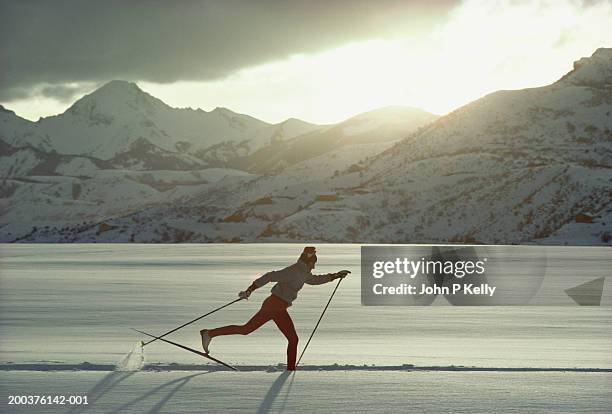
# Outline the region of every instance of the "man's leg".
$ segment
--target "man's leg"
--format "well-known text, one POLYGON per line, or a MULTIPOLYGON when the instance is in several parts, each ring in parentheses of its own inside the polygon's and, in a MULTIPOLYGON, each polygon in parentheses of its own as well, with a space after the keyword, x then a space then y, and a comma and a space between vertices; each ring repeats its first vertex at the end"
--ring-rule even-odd
POLYGON ((262 308, 244 325, 231 325, 209 330, 207 331, 209 336, 212 338, 218 336, 239 334, 243 335, 247 335, 257 329, 270 320, 271 320, 273 315, 268 311, 267 311, 262 308))
POLYGON ((296 365, 296 361, 298 341, 299 340, 292 319, 286 310, 284 310, 276 314, 273 319, 277 326, 288 340, 287 353, 287 370, 295 371, 296 365))

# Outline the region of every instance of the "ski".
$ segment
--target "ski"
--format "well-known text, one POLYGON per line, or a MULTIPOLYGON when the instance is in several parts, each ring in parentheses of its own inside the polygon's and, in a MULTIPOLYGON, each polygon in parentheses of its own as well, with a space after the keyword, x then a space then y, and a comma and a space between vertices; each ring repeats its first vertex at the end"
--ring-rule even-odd
POLYGON ((181 344, 156 336, 134 328, 131 328, 135 331, 148 336, 156 339, 173 345, 206 358, 218 363, 226 367, 235 371, 238 371, 238 369, 224 362, 205 353, 201 352, 197 350, 181 344))

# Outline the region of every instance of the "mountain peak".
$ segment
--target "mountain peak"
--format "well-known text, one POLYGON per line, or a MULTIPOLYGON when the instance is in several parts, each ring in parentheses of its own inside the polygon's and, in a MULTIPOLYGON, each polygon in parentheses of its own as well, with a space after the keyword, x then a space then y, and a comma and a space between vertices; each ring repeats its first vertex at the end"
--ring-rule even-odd
POLYGON ((421 109, 415 107, 395 105, 396 106, 388 106, 372 110, 356 115, 344 122, 354 121, 373 120, 384 122, 396 122, 394 121, 404 122, 409 119, 418 118, 430 119, 432 120, 438 117, 438 116, 421 109))
POLYGON ((16 119, 22 122, 29 123, 33 122, 31 121, 21 117, 18 115, 13 111, 7 108, 2 105, 0 105, 0 116, 3 120, 12 119, 16 119))
POLYGON ((143 92, 137 85, 136 83, 130 81, 122 80, 111 80, 100 87, 95 91, 97 92, 105 90, 114 91, 115 93, 119 92, 128 91, 136 91, 143 92))
POLYGON ((99 88, 75 102, 66 112, 76 115, 83 115, 89 117, 99 114, 111 115, 124 113, 127 111, 149 111, 157 107, 167 107, 163 102, 140 89, 136 83, 123 80, 113 80, 103 85, 99 88))
POLYGON ((275 125, 284 126, 305 126, 318 127, 319 125, 308 122, 294 117, 290 117, 281 122, 275 125))
POLYGON ((221 114, 236 114, 233 111, 225 107, 216 107, 210 112, 221 114))
POLYGON ((105 98, 108 97, 114 99, 131 99, 136 96, 143 95, 155 99, 138 87, 136 83, 123 80, 111 80, 100 87, 85 97, 105 98))
POLYGON ((612 84, 612 48, 599 48, 589 57, 584 57, 574 62, 573 70, 568 73, 559 80, 559 82, 565 82, 582 86, 603 86, 612 84))

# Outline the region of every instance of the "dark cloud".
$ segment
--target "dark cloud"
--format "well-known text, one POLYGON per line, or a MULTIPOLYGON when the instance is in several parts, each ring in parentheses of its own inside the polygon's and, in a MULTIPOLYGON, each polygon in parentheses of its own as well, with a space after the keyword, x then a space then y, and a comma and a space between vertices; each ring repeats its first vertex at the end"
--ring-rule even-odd
MULTIPOLYGON (((143 80, 162 83, 184 80, 209 80, 221 78, 239 69, 299 53, 309 53, 367 38, 416 33, 442 20, 456 1, 406 0, 370 0, 238 1, 228 0, 206 1, 8 1, 0 0, 0 101, 9 101, 33 93, 35 85, 59 85, 76 82, 102 82, 112 79, 143 80)), ((59 98, 67 96, 71 88, 50 86, 42 93, 59 98)))
POLYGON ((39 93, 43 96, 49 98, 53 98, 60 102, 71 102, 75 96, 80 95, 91 89, 92 85, 88 83, 84 85, 82 84, 61 84, 45 85, 41 86, 39 93))

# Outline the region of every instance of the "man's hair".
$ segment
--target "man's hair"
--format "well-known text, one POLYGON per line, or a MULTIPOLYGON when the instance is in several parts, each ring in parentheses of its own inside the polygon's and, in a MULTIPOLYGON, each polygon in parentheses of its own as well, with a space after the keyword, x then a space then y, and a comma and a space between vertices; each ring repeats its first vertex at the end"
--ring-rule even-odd
POLYGON ((315 247, 310 246, 306 246, 302 252, 299 259, 309 264, 313 265, 315 264, 317 260, 316 251, 315 247))
POLYGON ((307 254, 311 255, 312 254, 316 254, 316 248, 313 246, 306 246, 303 250, 302 254, 307 254))

